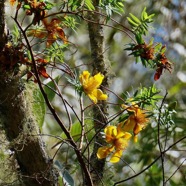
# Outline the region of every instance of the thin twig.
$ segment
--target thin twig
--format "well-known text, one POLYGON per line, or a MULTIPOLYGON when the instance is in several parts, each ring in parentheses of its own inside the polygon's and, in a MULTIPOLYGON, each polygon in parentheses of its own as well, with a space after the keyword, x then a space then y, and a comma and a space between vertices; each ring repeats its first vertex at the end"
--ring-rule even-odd
POLYGON ((173 177, 183 164, 186 160, 186 159, 184 159, 174 172, 172 174, 165 182, 166 183, 173 177))
POLYGON ((163 186, 165 186, 165 175, 164 160, 164 155, 161 144, 160 137, 161 139, 160 134, 160 127, 161 121, 160 123, 161 117, 161 112, 163 105, 165 101, 166 95, 167 97, 168 92, 166 92, 165 96, 164 96, 159 109, 158 125, 158 145, 161 156, 161 160, 162 172, 163 186))
POLYGON ((83 105, 82 96, 80 96, 80 103, 81 117, 81 123, 80 121, 81 127, 81 134, 79 147, 80 151, 82 148, 84 139, 85 131, 84 116, 84 110, 83 105))

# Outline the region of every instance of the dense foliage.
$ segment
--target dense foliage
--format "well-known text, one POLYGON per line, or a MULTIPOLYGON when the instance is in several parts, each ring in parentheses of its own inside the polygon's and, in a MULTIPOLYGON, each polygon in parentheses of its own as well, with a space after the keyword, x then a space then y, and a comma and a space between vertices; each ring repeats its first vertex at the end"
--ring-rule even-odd
MULTIPOLYGON (((186 68, 186 50, 184 46, 186 41, 183 35, 185 34, 186 4, 184 0, 158 1, 130 1, 102 0, 98 1, 86 0, 82 1, 78 0, 59 1, 35 0, 31 1, 25 0, 11 0, 9 7, 15 11, 12 15, 12 22, 7 24, 10 29, 9 40, 0 54, 1 69, 16 76, 24 81, 31 90, 33 86, 38 86, 38 90, 34 87, 33 96, 34 101, 33 106, 35 116, 43 138, 46 144, 48 153, 59 174, 58 185, 65 185, 147 185, 184 185, 186 178, 185 164, 186 160, 185 153, 186 136, 185 117, 184 111, 186 107, 185 90, 186 78, 184 73, 186 68), (91 37, 97 42, 97 46, 93 46, 91 37), (103 52, 98 51, 101 45, 103 45, 103 52), (103 165, 102 170, 97 164, 103 165)), ((8 160, 8 142, 4 139, 2 143, 2 151, 0 151, 0 169, 4 165, 3 161, 8 160)), ((5 178, 10 173, 0 175, 0 183, 14 183, 20 173, 14 173, 9 181, 5 178)), ((5 136, 2 129, 0 135, 5 136)), ((14 167, 10 172, 16 172, 14 167)), ((5 167, 12 167, 12 164, 5 167)))

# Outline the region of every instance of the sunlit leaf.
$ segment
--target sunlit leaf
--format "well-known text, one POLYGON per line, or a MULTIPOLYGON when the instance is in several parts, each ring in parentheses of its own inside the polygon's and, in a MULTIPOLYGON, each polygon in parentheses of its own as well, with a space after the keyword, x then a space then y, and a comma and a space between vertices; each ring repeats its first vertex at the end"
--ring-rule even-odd
POLYGON ((130 25, 136 27, 138 26, 138 23, 134 22, 130 17, 127 17, 127 19, 130 25))
POLYGON ((135 16, 131 13, 130 14, 131 17, 133 21, 134 22, 138 24, 136 25, 141 24, 141 21, 135 16))
MULTIPOLYGON (((82 128, 81 124, 78 122, 76 123, 74 123, 71 128, 70 133, 73 138, 75 141, 79 141, 80 139, 82 128)), ((66 137, 65 133, 62 133, 61 137, 64 139, 66 139, 66 137)))
MULTIPOLYGON (((77 122, 73 124, 71 128, 70 133, 73 138, 75 141, 79 141, 81 136, 82 128, 81 124, 78 122, 77 122)), ((85 120, 85 128, 84 130, 86 131, 86 135, 89 141, 93 136, 94 134, 93 125, 91 121, 87 120, 86 122, 85 120)), ((64 132, 61 135, 62 138, 65 139, 66 139, 66 136, 64 132)))
POLYGON ((85 4, 88 8, 90 10, 94 10, 95 9, 93 5, 92 0, 85 0, 85 4))

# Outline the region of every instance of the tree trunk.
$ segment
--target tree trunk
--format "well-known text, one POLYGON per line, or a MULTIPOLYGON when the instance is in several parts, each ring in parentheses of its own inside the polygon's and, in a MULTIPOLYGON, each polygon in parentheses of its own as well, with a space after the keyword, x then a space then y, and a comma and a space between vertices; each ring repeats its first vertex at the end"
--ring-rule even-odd
POLYGON ((10 53, 4 51, 7 39, 5 32, 4 1, 1 0, 0 3, 0 123, 4 128, 6 135, 7 139, 10 143, 10 149, 15 155, 17 161, 18 167, 18 173, 19 177, 23 183, 27 186, 34 186, 41 185, 50 186, 57 185, 57 174, 50 159, 46 153, 44 147, 44 143, 39 135, 39 131, 37 127, 37 121, 35 117, 34 117, 32 105, 33 101, 33 95, 32 93, 33 89, 27 89, 24 82, 21 80, 19 75, 15 75, 14 69, 8 68, 4 68, 6 64, 5 63, 9 64, 10 53))
MULTIPOLYGON (((108 79, 108 69, 104 55, 104 42, 103 27, 99 24, 97 23, 101 23, 101 17, 98 13, 97 16, 94 12, 94 15, 90 15, 89 18, 91 20, 88 24, 89 35, 91 48, 91 52, 93 64, 93 74, 98 74, 96 73, 100 72, 105 76, 104 80, 102 84, 105 88, 109 86, 108 79), (95 24, 92 22, 96 22, 95 24)), ((107 120, 106 115, 108 115, 107 111, 108 109, 107 103, 104 101, 99 101, 99 103, 93 107, 94 121, 94 125, 95 131, 97 134, 95 140, 93 152, 91 156, 91 175, 95 186, 100 184, 103 177, 105 163, 105 159, 101 160, 98 159, 96 154, 98 150, 99 147, 105 145, 105 142, 100 133, 100 129, 103 129, 106 125, 108 121, 107 120)), ((99 0, 93 0, 94 6, 96 7, 96 11, 99 12, 99 8, 97 8, 99 4, 99 0)), ((101 88, 103 92, 104 92, 104 88, 101 88)))
POLYGON ((4 20, 5 16, 4 7, 5 0, 0 0, 0 51, 2 51, 4 45, 7 39, 5 32, 5 18, 4 20))

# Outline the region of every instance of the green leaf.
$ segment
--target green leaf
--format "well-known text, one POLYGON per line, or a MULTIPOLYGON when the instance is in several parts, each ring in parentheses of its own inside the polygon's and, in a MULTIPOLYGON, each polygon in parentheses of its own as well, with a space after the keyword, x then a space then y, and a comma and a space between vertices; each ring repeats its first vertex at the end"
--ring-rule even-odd
POLYGON ((166 46, 162 46, 161 50, 161 54, 164 54, 166 50, 166 46))
POLYGON ((58 183, 59 185, 57 186, 64 186, 62 177, 60 175, 58 178, 58 183))
POLYGON ((74 186, 75 185, 74 181, 72 177, 62 164, 57 160, 56 160, 54 164, 55 164, 55 165, 59 171, 60 175, 63 179, 64 183, 64 185, 74 186))
POLYGON ((155 53, 159 52, 162 47, 162 44, 160 43, 158 43, 154 48, 155 53))
POLYGON ((152 19, 155 15, 156 14, 152 14, 148 16, 148 20, 152 22, 154 20, 152 19))
POLYGON ((137 23, 133 21, 130 17, 127 17, 127 19, 129 23, 132 27, 137 27, 139 25, 137 23))
POLYGON ((30 5, 24 5, 23 8, 27 10, 29 10, 30 9, 30 5))
POLYGON ((127 119, 128 119, 129 115, 128 114, 124 114, 120 116, 118 120, 118 123, 123 122, 127 119))
POLYGON ((99 5, 102 9, 106 11, 108 21, 110 18, 110 16, 114 13, 121 15, 119 14, 124 12, 123 6, 124 8, 124 0, 106 0, 102 1, 104 0, 99 0, 99 5))
POLYGON ((124 7, 124 4, 121 2, 119 2, 117 3, 119 7, 124 7))
POLYGON ((148 14, 145 12, 143 12, 142 15, 141 20, 142 18, 142 21, 146 20, 148 18, 148 14))
POLYGON ((154 41, 154 38, 151 38, 148 46, 152 46, 154 41))
POLYGON ((152 16, 153 18, 154 14, 152 14, 149 16, 146 11, 146 8, 144 8, 141 14, 141 18, 140 19, 136 17, 136 16, 131 13, 130 12, 130 17, 131 18, 127 17, 129 23, 132 27, 132 31, 133 30, 135 34, 146 35, 146 34, 148 30, 148 23, 152 22, 153 21, 152 16))
POLYGON ((173 101, 175 102, 171 102, 168 107, 168 110, 171 111, 176 109, 177 105, 177 101, 173 101))
MULTIPOLYGON (((74 140, 77 141, 80 139, 82 127, 80 123, 78 122, 76 123, 74 123, 71 128, 70 133, 74 140)), ((63 132, 61 136, 64 140, 65 139, 67 138, 64 132, 63 132)))
POLYGON ((54 6, 54 4, 47 1, 48 2, 44 2, 46 3, 46 7, 44 7, 48 10, 52 9, 54 6))
POLYGON ((55 81, 57 85, 58 83, 60 78, 58 75, 56 78, 50 81, 46 84, 44 88, 45 92, 47 95, 49 101, 51 102, 54 98, 56 94, 56 91, 55 93, 56 89, 56 86, 54 82, 55 81))
POLYGON ((146 7, 145 7, 142 12, 141 15, 141 20, 144 21, 147 19, 148 19, 148 15, 146 11, 146 7))
POLYGON ((141 21, 135 16, 131 13, 130 14, 130 15, 133 21, 139 25, 140 23, 141 25, 141 21))
POLYGON ((135 37, 138 44, 144 44, 145 43, 141 35, 142 34, 136 34, 135 37))
POLYGON ((92 0, 85 0, 85 4, 88 8, 90 10, 95 10, 95 7, 93 5, 92 0))
POLYGON ((149 23, 153 21, 153 19, 152 18, 156 15, 154 14, 148 15, 146 11, 146 7, 145 7, 142 12, 141 15, 141 20, 145 22, 148 22, 149 23))
MULTIPOLYGON (((77 122, 73 124, 71 128, 70 133, 74 140, 75 141, 79 141, 81 137, 82 126, 81 125, 79 122, 77 122)), ((94 133, 95 133, 93 129, 92 131, 93 126, 92 122, 88 120, 86 120, 85 123, 86 123, 85 127, 85 131, 88 139, 89 140, 93 137, 94 133)), ((61 136, 64 140, 65 139, 67 138, 64 132, 62 132, 61 136)))

